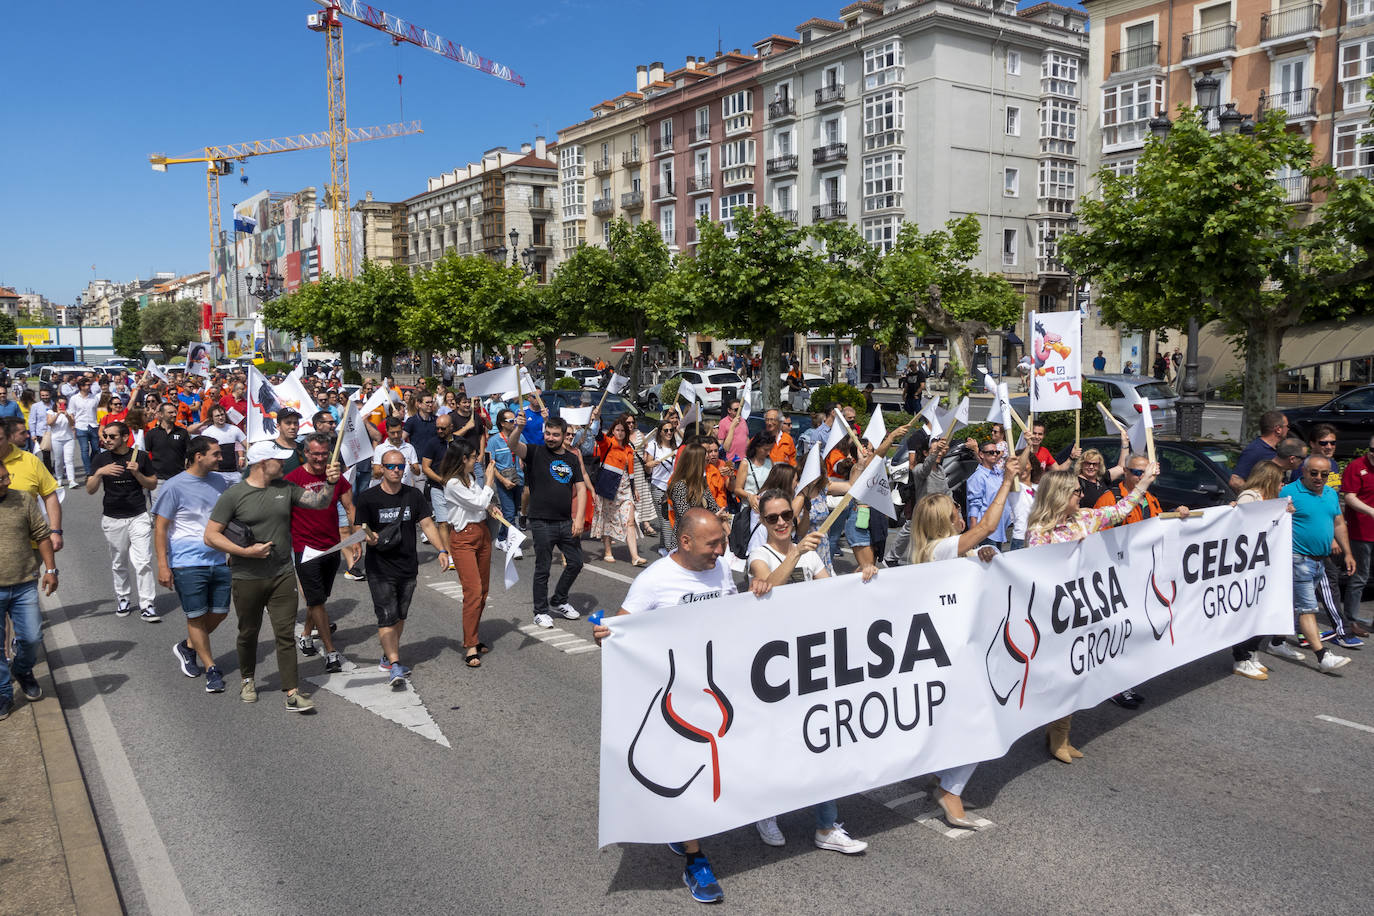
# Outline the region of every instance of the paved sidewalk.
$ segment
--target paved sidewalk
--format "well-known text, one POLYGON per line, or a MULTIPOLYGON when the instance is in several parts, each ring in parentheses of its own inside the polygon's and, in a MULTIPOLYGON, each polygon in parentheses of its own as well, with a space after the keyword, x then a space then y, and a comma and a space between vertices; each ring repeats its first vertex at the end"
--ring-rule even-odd
POLYGON ((80 916, 102 916, 123 911, 62 709, 45 658, 35 670, 45 696, 35 703, 28 703, 16 688, 16 707, 8 720, 0 723, 0 752, 5 780, 0 785, 0 823, 4 840, 0 853, 0 912, 7 914, 76 914, 80 916))

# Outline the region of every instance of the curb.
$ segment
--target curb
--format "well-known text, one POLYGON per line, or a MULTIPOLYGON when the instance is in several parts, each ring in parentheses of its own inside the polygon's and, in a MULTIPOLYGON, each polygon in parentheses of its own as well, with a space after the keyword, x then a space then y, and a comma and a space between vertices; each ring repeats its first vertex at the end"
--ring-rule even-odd
POLYGON ((76 910, 80 916, 102 916, 124 912, 81 768, 77 758, 64 711, 45 654, 34 669, 48 701, 30 704, 38 732, 40 749, 46 771, 48 786, 76 910))

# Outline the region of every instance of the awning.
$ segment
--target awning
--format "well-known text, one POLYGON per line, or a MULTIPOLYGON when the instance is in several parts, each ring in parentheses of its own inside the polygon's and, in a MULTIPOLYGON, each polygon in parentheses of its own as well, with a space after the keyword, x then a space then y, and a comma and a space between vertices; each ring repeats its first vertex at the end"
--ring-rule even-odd
POLYGON ((1014 330, 1009 330, 1005 332, 1005 339, 1007 343, 1013 346, 1022 346, 1025 344, 1020 337, 1016 334, 1014 330))
POLYGON ((586 336, 561 338, 558 343, 558 348, 584 357, 593 360, 603 360, 614 363, 616 352, 613 348, 617 342, 604 335, 588 335, 586 336))
POLYGON ((618 353, 625 353, 632 352, 635 348, 635 343, 633 338, 629 338, 621 341, 611 346, 611 352, 618 353))
MULTIPOLYGON (((1374 318, 1358 318, 1343 322, 1330 321, 1314 323, 1291 329, 1285 334, 1281 346, 1279 360, 1285 370, 1299 369, 1332 362, 1374 356, 1374 318)), ((1201 329, 1199 336, 1199 380, 1204 390, 1222 385, 1230 373, 1243 374, 1244 366, 1243 354, 1233 346, 1218 322, 1212 322, 1201 329)), ((1178 347, 1182 350, 1186 345, 1186 334, 1180 336, 1178 347)))

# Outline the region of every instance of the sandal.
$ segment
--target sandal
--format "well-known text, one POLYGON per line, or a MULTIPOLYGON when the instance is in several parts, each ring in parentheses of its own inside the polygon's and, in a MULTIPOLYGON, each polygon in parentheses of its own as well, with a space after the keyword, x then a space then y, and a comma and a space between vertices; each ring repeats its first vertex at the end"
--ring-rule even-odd
POLYGON ((480 642, 475 647, 479 655, 485 655, 492 651, 490 646, 480 642))
POLYGON ((465 665, 470 668, 481 667, 481 661, 478 650, 474 649, 471 653, 464 655, 465 665))
POLYGON ((645 567, 648 563, 647 559, 643 558, 639 558, 632 561, 631 565, 634 567, 645 567))
POLYGON ((603 557, 603 562, 610 563, 616 562, 614 557, 610 554, 605 554, 603 557))

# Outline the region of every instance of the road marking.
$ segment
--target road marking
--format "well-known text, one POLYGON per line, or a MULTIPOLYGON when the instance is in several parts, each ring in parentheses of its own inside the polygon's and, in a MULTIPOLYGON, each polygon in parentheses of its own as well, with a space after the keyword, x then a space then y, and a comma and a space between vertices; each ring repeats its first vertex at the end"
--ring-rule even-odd
POLYGON ((606 569, 593 563, 586 563, 583 567, 583 571, 588 571, 618 581, 629 584, 633 584, 635 578, 606 569))
POLYGON ((342 671, 306 679, 339 696, 446 748, 452 747, 429 713, 409 678, 404 689, 396 690, 389 686, 389 675, 372 666, 361 667, 345 658, 342 671))
POLYGON ((1319 715, 1315 717, 1320 720, 1348 727, 1354 729, 1371 733, 1374 733, 1374 727, 1331 716, 1323 715, 1319 715))
POLYGON ((532 623, 518 627, 520 632, 555 648, 567 654, 577 654, 598 649, 596 645, 584 637, 558 628, 542 628, 532 623))
MULTIPOLYGON (((172 863, 100 692, 94 689, 91 695, 73 710, 69 708, 63 711, 78 716, 86 729, 96 766, 104 783, 146 905, 151 914, 191 914, 192 910, 172 863)), ((72 683, 96 683, 76 638, 62 601, 55 596, 40 598, 50 622, 47 631, 49 643, 57 652, 49 655, 49 666, 54 679, 70 689, 72 683)))
POLYGON ((969 819, 979 826, 977 830, 953 827, 947 824, 941 816, 932 812, 930 815, 916 818, 917 823, 952 840, 962 839, 983 831, 995 825, 992 821, 976 816, 969 816, 969 819))
MULTIPOLYGON (((901 792, 910 784, 898 783, 862 793, 868 798, 894 811, 919 802, 924 802, 918 806, 915 814, 907 816, 922 826, 953 840, 961 839, 979 831, 950 826, 943 820, 942 813, 927 791, 901 792)), ((993 821, 968 814, 969 819, 978 825, 980 831, 995 826, 993 821)))

